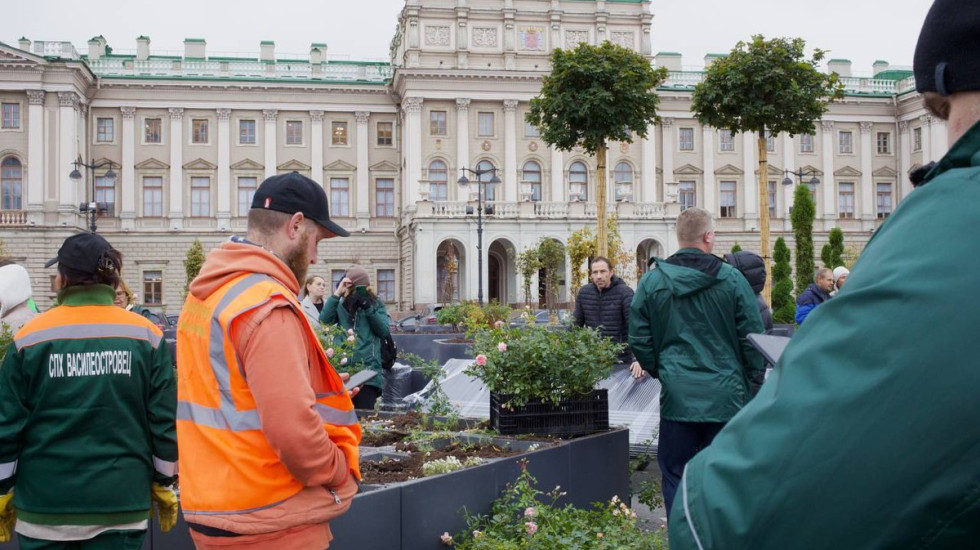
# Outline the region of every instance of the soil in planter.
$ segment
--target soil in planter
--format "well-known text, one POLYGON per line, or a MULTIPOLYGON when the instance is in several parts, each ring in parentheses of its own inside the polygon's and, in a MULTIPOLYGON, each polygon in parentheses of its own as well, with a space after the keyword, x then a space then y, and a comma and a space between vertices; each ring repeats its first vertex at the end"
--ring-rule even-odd
POLYGON ((360 466, 363 483, 374 484, 383 484, 401 482, 422 477, 422 464, 453 455, 463 463, 468 457, 493 458, 501 458, 515 455, 524 451, 503 449, 492 445, 469 445, 454 443, 445 447, 433 450, 428 453, 418 451, 413 444, 399 445, 400 450, 410 450, 412 455, 397 459, 391 459, 380 462, 363 462, 360 466))
POLYGON ((361 446, 370 447, 382 447, 395 444, 403 440, 407 434, 393 431, 383 431, 365 430, 362 434, 361 446))
MULTIPOLYGON (((401 415, 388 417, 371 416, 360 419, 362 423, 368 424, 377 422, 381 424, 376 428, 398 434, 402 437, 417 429, 423 429, 428 430, 432 428, 431 421, 427 422, 425 416, 417 411, 412 410, 401 415)), ((462 430, 467 428, 461 424, 454 426, 443 426, 443 429, 456 430, 462 430)), ((364 430, 366 435, 369 430, 364 430)), ((367 445, 365 442, 361 445, 367 445)))

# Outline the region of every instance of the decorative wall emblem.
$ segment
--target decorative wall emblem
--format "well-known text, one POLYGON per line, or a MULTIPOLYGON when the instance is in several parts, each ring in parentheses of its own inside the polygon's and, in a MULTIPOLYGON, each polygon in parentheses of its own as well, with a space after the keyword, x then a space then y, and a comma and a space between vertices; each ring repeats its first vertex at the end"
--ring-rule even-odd
POLYGON ((474 47, 489 48, 495 48, 498 46, 497 33, 497 28, 493 27, 474 27, 472 30, 472 42, 474 47))
POLYGON ((440 139, 436 139, 435 142, 435 149, 439 151, 441 151, 442 147, 442 140, 440 139))
POLYGON ((528 149, 533 152, 537 150, 538 146, 537 142, 533 141, 531 141, 528 146, 528 149))
POLYGON ((429 46, 450 46, 450 26, 425 26, 425 44, 429 46))
POLYGON ((546 49, 545 38, 545 28, 533 26, 518 26, 519 49, 523 51, 543 51, 546 49))
POLYGON ((634 49, 634 34, 631 32, 617 32, 611 32, 610 40, 612 43, 628 49, 634 49))
POLYGON ((628 153, 630 148, 630 144, 624 142, 620 144, 620 149, 621 153, 626 154, 628 153))
POLYGON ((565 33, 565 49, 574 49, 582 42, 588 42, 589 38, 589 34, 588 31, 582 30, 567 30, 565 33))
POLYGON ((481 147, 483 151, 489 151, 491 148, 491 143, 487 140, 486 140, 482 142, 481 147))

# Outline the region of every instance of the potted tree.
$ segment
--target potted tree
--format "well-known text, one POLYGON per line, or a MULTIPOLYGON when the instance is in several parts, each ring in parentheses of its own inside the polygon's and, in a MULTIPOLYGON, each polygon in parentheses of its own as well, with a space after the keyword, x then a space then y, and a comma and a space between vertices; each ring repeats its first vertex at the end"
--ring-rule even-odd
POLYGON ((476 332, 473 348, 477 358, 467 373, 481 380, 491 393, 490 414, 491 427, 503 434, 533 433, 561 436, 584 434, 608 429, 608 400, 606 390, 594 389, 598 381, 608 376, 622 347, 593 329, 573 327, 569 330, 557 330, 553 327, 532 325, 520 328, 497 328, 476 332))

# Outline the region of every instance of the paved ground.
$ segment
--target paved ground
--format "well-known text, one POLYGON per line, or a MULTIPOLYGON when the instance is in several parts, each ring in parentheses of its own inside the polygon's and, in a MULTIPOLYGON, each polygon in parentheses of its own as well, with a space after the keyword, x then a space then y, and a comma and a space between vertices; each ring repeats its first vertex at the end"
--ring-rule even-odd
POLYGON ((643 481, 648 480, 654 480, 659 482, 661 475, 655 459, 648 463, 644 469, 634 472, 631 477, 631 483, 634 494, 631 504, 632 509, 636 512, 641 527, 646 530, 651 531, 658 529, 666 525, 666 512, 663 506, 651 510, 645 505, 640 503, 635 495, 638 491, 643 481))

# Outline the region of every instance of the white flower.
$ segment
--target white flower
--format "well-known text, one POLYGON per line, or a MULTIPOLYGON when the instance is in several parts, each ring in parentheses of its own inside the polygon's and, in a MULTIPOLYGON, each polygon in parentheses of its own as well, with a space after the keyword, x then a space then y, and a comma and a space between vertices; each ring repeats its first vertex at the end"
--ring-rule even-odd
POLYGON ((345 357, 341 359, 340 364, 342 365, 346 365, 348 361, 346 357, 345 357))
POLYGON ((332 358, 334 356, 335 352, 333 348, 327 348, 325 351, 325 353, 328 358, 332 358))
POLYGON ((453 541, 452 536, 449 535, 448 532, 444 532, 441 536, 440 538, 442 542, 446 545, 452 545, 453 541))

